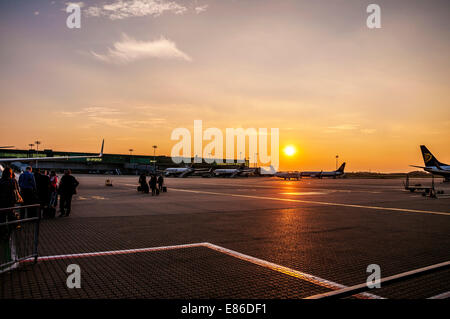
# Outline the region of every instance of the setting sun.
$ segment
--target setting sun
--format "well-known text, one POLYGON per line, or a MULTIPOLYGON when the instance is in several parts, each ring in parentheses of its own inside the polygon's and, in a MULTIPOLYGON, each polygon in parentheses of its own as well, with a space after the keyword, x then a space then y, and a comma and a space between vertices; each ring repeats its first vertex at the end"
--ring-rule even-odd
POLYGON ((293 156, 296 152, 296 150, 294 146, 286 146, 284 149, 284 153, 288 156, 293 156))

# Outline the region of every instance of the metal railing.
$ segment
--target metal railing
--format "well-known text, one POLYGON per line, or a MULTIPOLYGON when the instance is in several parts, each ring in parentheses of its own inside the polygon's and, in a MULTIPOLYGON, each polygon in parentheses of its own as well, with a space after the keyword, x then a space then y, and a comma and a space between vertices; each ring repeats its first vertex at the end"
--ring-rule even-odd
POLYGON ((8 271, 17 267, 21 261, 28 260, 33 260, 36 264, 38 257, 38 248, 39 226, 41 218, 41 208, 39 204, 19 206, 0 209, 0 273, 8 271))

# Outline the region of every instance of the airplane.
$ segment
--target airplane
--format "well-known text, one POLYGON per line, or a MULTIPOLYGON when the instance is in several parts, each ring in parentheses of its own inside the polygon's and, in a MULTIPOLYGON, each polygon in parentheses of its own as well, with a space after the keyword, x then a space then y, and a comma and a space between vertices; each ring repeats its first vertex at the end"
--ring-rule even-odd
POLYGON ((299 180, 303 177, 314 177, 318 178, 329 177, 336 178, 345 174, 344 171, 346 163, 344 162, 337 170, 333 171, 323 172, 325 171, 301 171, 303 172, 297 171, 280 171, 275 173, 274 176, 289 180, 292 179, 290 178, 299 180))
POLYGON ((424 162, 425 166, 410 165, 410 166, 424 169, 426 171, 432 174, 437 175, 443 176, 445 182, 450 182, 450 165, 439 162, 433 154, 429 151, 425 145, 421 145, 420 147, 424 162))
POLYGON ((344 171, 346 163, 344 162, 337 170, 333 171, 319 171, 321 172, 315 171, 307 171, 301 172, 301 176, 310 177, 320 178, 327 177, 335 178, 336 179, 337 177, 345 175, 344 171))
POLYGON ((233 177, 240 176, 247 177, 251 174, 255 172, 255 168, 250 169, 246 169, 244 164, 242 164, 239 168, 231 169, 215 169, 209 176, 219 177, 217 176, 235 178, 233 177))
POLYGON ((0 146, 0 149, 7 149, 12 148, 15 146, 0 146))
POLYGON ((196 169, 192 167, 192 164, 188 167, 167 168, 163 171, 163 174, 167 177, 171 177, 169 176, 183 178, 200 173, 209 173, 213 170, 209 169, 196 169))
POLYGON ((5 167, 1 164, 9 163, 13 164, 13 165, 18 167, 23 171, 27 165, 22 164, 21 162, 24 161, 26 162, 48 160, 52 161, 56 161, 80 158, 100 158, 103 156, 104 140, 105 139, 103 139, 100 152, 98 155, 78 156, 66 156, 44 157, 40 157, 18 158, 0 158, 0 169, 0 173, 2 173, 5 167))
POLYGON ((279 171, 274 174, 274 176, 282 178, 284 178, 284 180, 296 179, 297 180, 301 179, 301 172, 297 171, 279 171))

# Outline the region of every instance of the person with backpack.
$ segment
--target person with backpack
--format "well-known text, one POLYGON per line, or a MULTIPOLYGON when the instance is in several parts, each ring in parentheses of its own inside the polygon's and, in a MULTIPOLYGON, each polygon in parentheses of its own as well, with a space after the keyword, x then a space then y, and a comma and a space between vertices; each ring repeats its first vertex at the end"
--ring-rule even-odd
POLYGON ((161 175, 159 175, 157 180, 159 191, 162 192, 163 190, 164 181, 164 177, 161 175))
POLYGON ((149 187, 147 183, 146 176, 145 174, 141 174, 139 180, 139 184, 138 191, 140 191, 147 194, 149 193, 149 187))
POLYGON ((152 196, 157 195, 159 195, 159 190, 157 188, 157 179, 155 174, 152 174, 149 183, 149 185, 152 191, 152 196))
POLYGON ((76 192, 76 188, 79 184, 75 177, 71 175, 71 169, 66 170, 60 181, 58 190, 60 197, 60 213, 59 217, 69 216, 71 211, 71 205, 72 197, 76 192))
MULTIPOLYGON (((23 202, 21 197, 16 179, 13 170, 7 166, 3 171, 0 180, 0 208, 11 208, 18 204, 23 202)), ((13 251, 11 248, 12 243, 10 240, 12 233, 15 228, 11 226, 6 225, 4 226, 0 226, 0 264, 14 260, 15 258, 13 251)), ((18 217, 12 208, 5 211, 0 211, 0 224, 1 224, 7 221, 13 221, 19 218, 18 217)))

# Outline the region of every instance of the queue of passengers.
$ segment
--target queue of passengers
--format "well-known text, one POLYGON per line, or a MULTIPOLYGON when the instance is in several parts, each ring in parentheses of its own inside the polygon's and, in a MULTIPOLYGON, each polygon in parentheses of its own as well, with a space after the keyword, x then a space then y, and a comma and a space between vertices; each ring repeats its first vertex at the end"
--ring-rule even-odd
POLYGON ((144 193, 149 193, 151 189, 152 196, 158 196, 160 192, 163 192, 164 186, 164 176, 160 175, 151 174, 148 183, 147 182, 146 176, 145 174, 141 174, 139 178, 139 184, 138 191, 140 191, 144 193))
MULTIPOLYGON (((58 184, 58 177, 55 171, 48 172, 37 169, 32 173, 32 167, 28 166, 25 171, 20 175, 18 184, 16 180, 14 172, 9 166, 5 168, 0 179, 0 208, 4 208, 13 207, 18 204, 25 206, 39 203, 44 212, 44 217, 54 217, 58 204, 58 195, 59 197, 59 217, 69 216, 71 211, 71 206, 72 196, 76 193, 76 189, 79 183, 71 174, 71 170, 66 170, 58 184)), ((28 217, 36 216, 37 210, 29 209, 28 213, 28 217)), ((25 211, 21 209, 20 218, 24 218, 25 211)))

